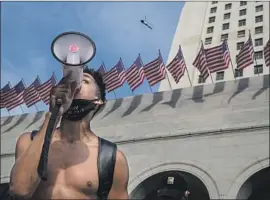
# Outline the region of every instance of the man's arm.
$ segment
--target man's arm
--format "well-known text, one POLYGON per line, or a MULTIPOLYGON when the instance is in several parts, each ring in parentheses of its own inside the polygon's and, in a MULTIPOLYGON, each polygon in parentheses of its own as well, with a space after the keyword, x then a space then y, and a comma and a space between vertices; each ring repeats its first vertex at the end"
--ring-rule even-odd
POLYGON ((42 127, 39 132, 35 137, 32 142, 30 138, 30 133, 25 133, 21 135, 17 141, 15 153, 15 163, 11 171, 10 178, 10 185, 9 189, 10 195, 16 197, 21 198, 28 199, 32 196, 36 189, 40 181, 40 179, 37 172, 37 168, 41 152, 47 125, 49 121, 50 117, 50 113, 47 113, 42 127))
POLYGON ((125 156, 122 152, 118 150, 116 156, 116 162, 114 171, 114 175, 112 187, 109 193, 108 198, 109 199, 115 200, 122 199, 128 199, 128 192, 127 190, 129 178, 129 170, 127 161, 125 156))

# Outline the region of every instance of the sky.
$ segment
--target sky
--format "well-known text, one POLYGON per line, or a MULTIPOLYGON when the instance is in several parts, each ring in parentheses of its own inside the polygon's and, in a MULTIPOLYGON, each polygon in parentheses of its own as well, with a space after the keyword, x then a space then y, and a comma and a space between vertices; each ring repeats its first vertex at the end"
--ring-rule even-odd
MULTIPOLYGON (((1 87, 3 87, 9 80, 12 86, 16 85, 22 78, 28 87, 38 75, 43 83, 49 79, 54 71, 59 82, 62 76, 62 71, 60 63, 53 58, 50 48, 52 42, 55 37, 63 32, 72 31, 82 32, 92 38, 96 45, 97 49, 95 57, 87 65, 97 70, 103 61, 108 71, 122 58, 124 65, 126 69, 130 67, 140 52, 144 65, 158 57, 158 51, 160 48, 165 64, 167 59, 173 38, 184 2, 2 2, 1 9, 1 87), (152 31, 139 22, 146 16, 148 22, 154 27, 152 31)), ((151 92, 148 84, 146 81, 132 93, 127 84, 115 90, 116 99, 151 92)), ((49 108, 42 102, 40 102, 29 108, 23 105, 12 110, 8 113, 6 109, 1 109, 2 116, 36 112, 38 110, 45 110, 49 108)), ((114 92, 107 94, 107 99, 115 99, 114 92)), ((158 84, 152 87, 152 91, 157 91, 158 84)))

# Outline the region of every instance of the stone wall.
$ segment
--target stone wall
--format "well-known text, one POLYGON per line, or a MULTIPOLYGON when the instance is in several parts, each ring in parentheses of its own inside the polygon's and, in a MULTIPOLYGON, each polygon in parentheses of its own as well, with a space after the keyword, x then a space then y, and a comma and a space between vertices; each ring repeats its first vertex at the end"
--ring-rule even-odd
MULTIPOLYGON (((98 114, 93 122, 93 130, 100 136, 116 142, 126 155, 130 166, 130 176, 129 193, 133 191, 141 181, 154 174, 166 170, 177 170, 189 172, 201 179, 208 189, 211 198, 233 198, 237 193, 244 180, 260 169, 269 166, 269 75, 260 76, 218 83, 144 95, 109 101, 103 110, 98 114)), ((43 111, 37 113, 1 118, 1 182, 7 182, 9 178, 9 173, 14 160, 14 152, 16 140, 21 133, 39 128, 44 117, 43 111)))

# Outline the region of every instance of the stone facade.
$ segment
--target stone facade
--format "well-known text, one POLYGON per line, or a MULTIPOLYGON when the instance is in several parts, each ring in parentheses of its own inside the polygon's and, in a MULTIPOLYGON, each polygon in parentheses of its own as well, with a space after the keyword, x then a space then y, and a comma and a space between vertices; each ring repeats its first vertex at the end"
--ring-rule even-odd
MULTIPOLYGON (((119 148, 125 153, 129 163, 130 171, 129 193, 132 197, 143 198, 146 192, 139 192, 141 183, 148 178, 160 172, 174 170, 189 174, 196 177, 204 184, 211 199, 231 199, 240 198, 239 193, 241 187, 246 180, 257 172, 269 166, 269 74, 267 75, 209 84, 163 92, 108 101, 104 109, 98 114, 93 122, 93 130, 100 136, 117 143, 119 148)), ((8 182, 11 168, 14 162, 14 152, 16 140, 21 133, 39 128, 44 116, 44 112, 1 118, 1 183, 8 182)), ((245 193, 241 198, 246 198, 245 193)))

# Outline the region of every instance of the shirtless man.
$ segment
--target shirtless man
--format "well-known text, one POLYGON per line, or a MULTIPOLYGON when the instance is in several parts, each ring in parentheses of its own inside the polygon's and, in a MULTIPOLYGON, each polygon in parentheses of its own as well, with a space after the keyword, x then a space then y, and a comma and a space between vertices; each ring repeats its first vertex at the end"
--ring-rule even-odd
MULTIPOLYGON (((61 107, 59 116, 62 116, 60 128, 54 129, 48 159, 48 181, 43 181, 38 177, 37 169, 43 145, 46 130, 51 114, 51 108, 46 114, 42 127, 31 141, 30 133, 24 133, 17 139, 15 158, 16 160, 11 172, 10 179, 10 195, 19 199, 98 199, 97 193, 99 182, 97 162, 98 156, 98 137, 91 131, 90 122, 97 111, 104 103, 105 99, 105 86, 100 75, 96 71, 85 68, 83 75, 83 82, 80 90, 75 91, 74 84, 69 82, 67 77, 63 78, 51 91, 50 108, 54 107, 56 98, 60 98, 63 105, 71 105, 69 109, 61 107), (86 112, 82 112, 79 116, 72 112, 66 112, 77 106, 82 106, 86 112), (93 100, 91 104, 87 100, 93 100)), ((128 199, 127 185, 128 185, 129 174, 127 161, 123 153, 118 149, 116 155, 112 186, 109 192, 108 199, 128 199)))

